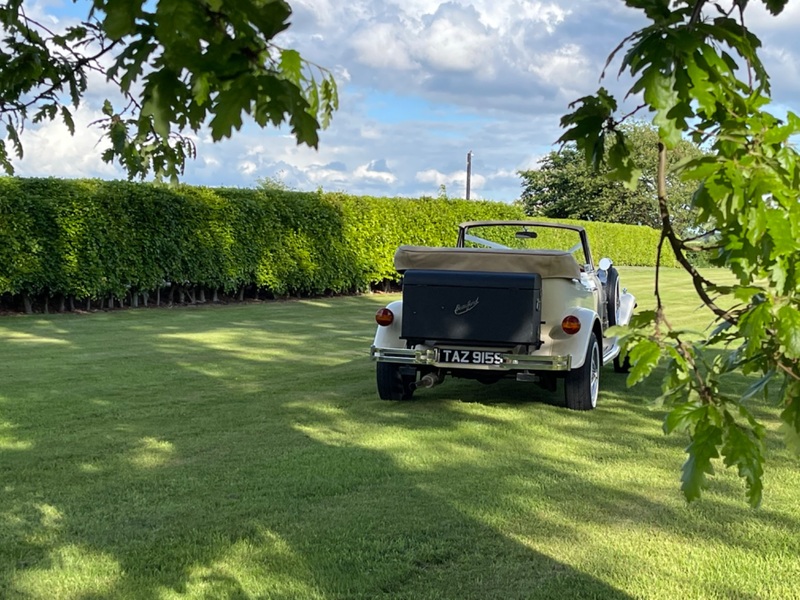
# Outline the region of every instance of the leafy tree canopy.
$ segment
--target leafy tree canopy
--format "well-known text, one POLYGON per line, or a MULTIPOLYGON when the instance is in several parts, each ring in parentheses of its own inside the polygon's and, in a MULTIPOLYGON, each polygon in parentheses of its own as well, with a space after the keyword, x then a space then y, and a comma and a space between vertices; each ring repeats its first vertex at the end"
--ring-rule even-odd
MULTIPOLYGON (((800 451, 800 198, 800 158, 789 139, 800 132, 800 118, 790 111, 783 120, 769 113, 770 79, 758 54, 761 42, 747 27, 746 16, 753 2, 732 0, 727 4, 705 0, 626 0, 626 4, 641 11, 648 25, 625 38, 609 57, 609 64, 621 56, 620 71, 634 78, 629 94, 642 99, 641 110, 651 110, 659 139, 656 184, 662 232, 659 253, 666 243, 691 276, 695 290, 716 319, 716 326, 698 336, 672 326, 659 292, 658 270, 655 283, 656 309, 636 315, 633 329, 619 332, 634 364, 627 383, 633 384, 650 375, 661 360, 667 361, 660 401, 669 408, 663 430, 686 432, 690 439, 682 472, 682 490, 689 501, 699 497, 718 463, 736 470, 745 483, 749 503, 757 506, 762 499, 766 428, 753 411, 754 398, 778 399, 787 443, 800 451), (696 143, 709 142, 710 154, 685 161, 677 171, 683 181, 693 186, 697 223, 712 223, 715 241, 704 248, 712 264, 729 269, 737 279, 735 285, 717 285, 711 275, 698 272, 686 258, 687 242, 675 228, 668 185, 668 159, 686 135, 696 143), (751 385, 742 389, 741 374, 751 376, 751 385)), ((596 94, 578 99, 561 122, 566 131, 559 141, 574 143, 587 162, 597 167, 606 161, 609 178, 636 185, 640 170, 615 99, 602 87, 596 94)), ((761 0, 771 14, 780 15, 788 0, 761 0)))
POLYGON ((274 38, 289 27, 290 5, 283 0, 161 0, 156 3, 143 0, 92 0, 86 19, 57 33, 27 15, 22 0, 10 0, 0 5, 0 65, 0 117, 5 127, 5 139, 0 138, 0 166, 9 174, 14 173, 9 151, 23 157, 20 135, 27 123, 61 119, 74 134, 73 113, 83 100, 91 72, 101 74, 119 90, 123 102, 106 100, 100 125, 109 144, 102 156, 106 162, 118 161, 131 177, 144 177, 150 172, 175 179, 183 172, 185 159, 195 155, 195 148, 188 134, 207 124, 214 142, 230 136, 248 116, 261 127, 287 122, 298 142, 317 147, 319 129, 326 126, 338 104, 336 85, 330 72, 305 61, 295 50, 276 46, 274 38))
MULTIPOLYGON (((661 223, 656 186, 658 157, 658 130, 642 121, 621 125, 632 157, 641 170, 636 187, 632 189, 618 180, 612 180, 605 176, 610 171, 607 161, 602 161, 598 173, 589 166, 574 143, 570 142, 559 151, 550 152, 539 161, 539 168, 520 172, 523 190, 520 201, 528 215, 623 223, 659 228, 661 223)), ((688 159, 701 157, 702 152, 696 144, 682 138, 668 157, 667 187, 669 205, 675 229, 683 234, 694 221, 690 200, 696 186, 681 179, 675 168, 688 159)))

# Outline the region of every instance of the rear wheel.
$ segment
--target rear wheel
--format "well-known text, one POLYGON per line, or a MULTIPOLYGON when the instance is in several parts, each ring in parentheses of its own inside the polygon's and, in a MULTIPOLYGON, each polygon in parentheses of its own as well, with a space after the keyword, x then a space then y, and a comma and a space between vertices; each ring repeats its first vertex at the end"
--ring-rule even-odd
POLYGON ((415 382, 415 376, 403 374, 400 369, 400 365, 394 363, 378 362, 376 366, 376 378, 378 394, 381 399, 386 400, 410 400, 413 395, 413 390, 410 385, 415 382))
MULTIPOLYGON (((606 285, 607 309, 608 322, 609 326, 614 326, 618 324, 618 314, 620 306, 620 293, 619 278, 617 270, 611 266, 608 272, 608 277, 606 285)), ((630 369, 630 362, 629 358, 626 354, 624 357, 618 356, 613 359, 614 371, 618 373, 627 373, 630 369)))
POLYGON ((566 408, 573 410, 591 410, 596 407, 599 388, 600 367, 601 365, 599 343, 596 335, 592 334, 589 341, 585 359, 582 366, 569 372, 565 379, 565 392, 566 408))

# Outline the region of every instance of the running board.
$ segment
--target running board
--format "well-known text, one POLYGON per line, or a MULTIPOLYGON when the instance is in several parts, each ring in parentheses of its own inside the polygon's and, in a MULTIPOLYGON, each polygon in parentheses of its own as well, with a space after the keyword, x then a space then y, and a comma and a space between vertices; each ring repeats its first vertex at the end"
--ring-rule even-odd
POLYGON ((620 348, 618 344, 614 343, 607 351, 604 351, 603 358, 603 364, 607 364, 615 358, 619 356, 620 352, 620 348))

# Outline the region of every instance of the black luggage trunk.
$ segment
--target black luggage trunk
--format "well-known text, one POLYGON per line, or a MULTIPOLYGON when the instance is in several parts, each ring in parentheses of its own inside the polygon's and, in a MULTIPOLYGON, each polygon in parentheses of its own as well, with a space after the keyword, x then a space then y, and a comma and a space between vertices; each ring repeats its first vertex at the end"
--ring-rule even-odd
POLYGON ((540 346, 541 277, 537 274, 433 270, 406 270, 403 282, 403 318, 401 336, 411 344, 433 339, 438 342, 489 346, 522 344, 540 346))

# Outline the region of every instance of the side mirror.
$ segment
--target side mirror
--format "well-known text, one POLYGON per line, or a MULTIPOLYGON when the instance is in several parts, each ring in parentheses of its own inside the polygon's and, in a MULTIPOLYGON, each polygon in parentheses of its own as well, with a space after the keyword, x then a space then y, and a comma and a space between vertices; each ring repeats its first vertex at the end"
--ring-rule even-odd
POLYGON ((611 259, 604 257, 599 261, 598 265, 598 269, 602 271, 607 271, 611 267, 613 263, 612 263, 611 259))

